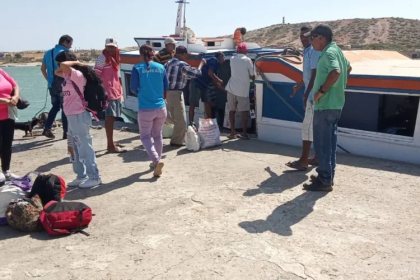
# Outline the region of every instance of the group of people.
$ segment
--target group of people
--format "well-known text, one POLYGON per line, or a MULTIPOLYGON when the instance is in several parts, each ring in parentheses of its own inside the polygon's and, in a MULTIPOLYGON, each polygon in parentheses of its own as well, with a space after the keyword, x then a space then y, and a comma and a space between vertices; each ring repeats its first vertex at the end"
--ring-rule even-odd
MULTIPOLYGON (((163 144, 162 132, 165 121, 174 124, 173 134, 170 145, 177 147, 184 146, 187 125, 183 90, 190 81, 190 101, 189 125, 194 126, 194 110, 200 99, 205 103, 205 114, 210 117, 216 87, 226 93, 231 127, 230 139, 238 138, 235 129, 235 119, 236 111, 242 112, 243 130, 240 138, 248 139, 247 126, 250 109, 249 92, 251 83, 255 78, 253 63, 247 56, 247 45, 241 42, 237 47, 237 54, 230 59, 231 78, 224 82, 218 75, 219 70, 225 59, 224 53, 219 52, 209 59, 202 59, 198 67, 193 67, 185 61, 191 55, 183 45, 176 47, 177 42, 172 38, 166 38, 165 48, 156 54, 152 46, 146 44, 140 47, 142 62, 133 66, 130 84, 130 90, 138 95, 138 121, 141 141, 151 160, 150 167, 154 169, 154 176, 161 177, 164 164, 162 160, 163 144)), ((68 139, 69 149, 73 156, 73 169, 77 176, 68 186, 89 188, 102 184, 89 131, 92 124, 92 117, 79 93, 89 81, 102 83, 110 99, 109 105, 105 113, 105 125, 108 144, 107 148, 109 153, 118 153, 125 152, 120 145, 113 140, 113 127, 115 119, 121 116, 122 89, 118 74, 120 61, 118 46, 114 38, 106 39, 105 48, 97 60, 94 69, 79 62, 75 54, 70 49, 74 40, 67 35, 60 37, 58 45, 45 53, 41 70, 48 83, 52 104, 43 134, 51 139, 55 137, 52 125, 57 114, 61 109, 64 133, 63 138, 68 139)), ((304 48, 303 73, 303 80, 295 86, 292 98, 304 85, 303 105, 306 110, 302 128, 303 148, 301 158, 286 165, 297 170, 307 170, 309 165, 317 165, 318 176, 311 176, 311 183, 303 185, 305 189, 311 191, 331 191, 334 184, 338 125, 345 99, 344 92, 351 69, 350 64, 334 41, 331 28, 326 25, 319 25, 313 29, 309 26, 302 26, 300 38, 304 48), (313 141, 316 154, 311 160, 308 155, 313 141)), ((16 106, 19 99, 19 87, 9 75, 0 69, 0 108, 1 158, 2 170, 0 180, 12 179, 17 176, 10 172, 11 150, 14 131, 14 122, 17 115, 16 106)))
POLYGON ((311 191, 332 191, 335 177, 338 124, 345 101, 345 90, 349 74, 352 69, 350 64, 341 50, 333 40, 333 32, 329 26, 320 24, 313 29, 309 26, 305 26, 301 27, 300 38, 304 48, 303 71, 303 79, 295 87, 291 97, 295 96, 302 86, 305 86, 305 92, 303 96, 303 103, 305 111, 305 115, 302 127, 302 131, 303 147, 301 156, 299 160, 287 163, 288 167, 298 170, 307 170, 309 165, 318 165, 317 172, 319 176, 311 175, 309 184, 304 184, 304 189, 311 191), (313 141, 315 152, 315 156, 310 159, 309 156, 312 143, 313 141))

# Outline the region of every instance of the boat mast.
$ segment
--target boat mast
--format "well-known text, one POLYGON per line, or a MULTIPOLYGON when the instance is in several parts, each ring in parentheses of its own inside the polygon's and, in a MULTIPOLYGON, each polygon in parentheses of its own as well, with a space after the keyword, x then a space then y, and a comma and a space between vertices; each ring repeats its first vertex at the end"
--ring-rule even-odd
POLYGON ((179 0, 174 3, 178 3, 177 21, 176 24, 175 35, 177 35, 179 36, 181 32, 181 24, 182 10, 183 12, 183 22, 184 40, 187 41, 187 35, 186 16, 186 4, 188 4, 190 3, 185 0, 179 0))

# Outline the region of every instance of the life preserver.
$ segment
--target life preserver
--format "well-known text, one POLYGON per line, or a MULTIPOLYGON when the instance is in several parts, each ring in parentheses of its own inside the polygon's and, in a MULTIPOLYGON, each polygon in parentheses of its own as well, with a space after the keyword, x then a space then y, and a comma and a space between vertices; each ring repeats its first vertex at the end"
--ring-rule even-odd
POLYGON ((239 45, 242 41, 242 36, 246 34, 246 28, 242 27, 241 28, 237 28, 234 33, 234 39, 235 47, 239 45))

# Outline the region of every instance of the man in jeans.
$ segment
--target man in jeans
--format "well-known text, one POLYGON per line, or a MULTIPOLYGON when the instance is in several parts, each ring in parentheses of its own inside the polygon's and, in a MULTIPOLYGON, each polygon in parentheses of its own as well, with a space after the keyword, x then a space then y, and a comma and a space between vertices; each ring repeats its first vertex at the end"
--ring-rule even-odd
POLYGON ((333 33, 330 27, 326 25, 318 25, 309 34, 313 48, 317 51, 321 51, 320 57, 317 66, 317 70, 313 88, 315 93, 314 96, 315 107, 313 128, 314 132, 314 145, 316 153, 318 157, 319 165, 317 169, 318 176, 311 175, 312 184, 304 184, 304 189, 310 191, 331 191, 334 184, 334 180, 336 163, 336 150, 337 144, 338 124, 345 101, 345 90, 348 78, 351 71, 351 67, 349 62, 345 57, 341 50, 333 41, 333 33))
MULTIPOLYGON (((62 86, 63 78, 57 76, 53 73, 58 67, 55 58, 57 54, 63 51, 68 50, 72 47, 73 41, 72 37, 68 35, 64 35, 59 39, 59 43, 52 49, 47 51, 44 55, 43 62, 42 61, 41 71, 44 77, 48 82, 48 88, 50 93, 52 106, 48 115, 48 118, 45 124, 44 128, 43 135, 54 140, 55 136, 52 130, 52 126, 57 114, 63 107, 62 86)), ((62 110, 62 120, 64 133, 63 134, 63 139, 67 139, 67 118, 62 110)))

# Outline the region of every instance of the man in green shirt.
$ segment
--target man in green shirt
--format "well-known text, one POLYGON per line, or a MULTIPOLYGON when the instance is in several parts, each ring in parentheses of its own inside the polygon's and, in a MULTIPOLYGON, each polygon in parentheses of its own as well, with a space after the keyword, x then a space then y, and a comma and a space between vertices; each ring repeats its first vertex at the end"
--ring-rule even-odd
POLYGON ((309 191, 331 191, 334 184, 334 179, 336 163, 336 150, 337 144, 338 124, 345 101, 345 90, 348 77, 351 71, 351 67, 349 62, 345 57, 341 50, 333 41, 333 32, 329 26, 321 24, 314 28, 309 35, 314 49, 321 52, 318 62, 316 75, 313 88, 315 93, 314 97, 315 107, 313 127, 315 152, 318 155, 319 165, 317 169, 318 176, 311 176, 312 184, 305 184, 304 188, 309 191))

